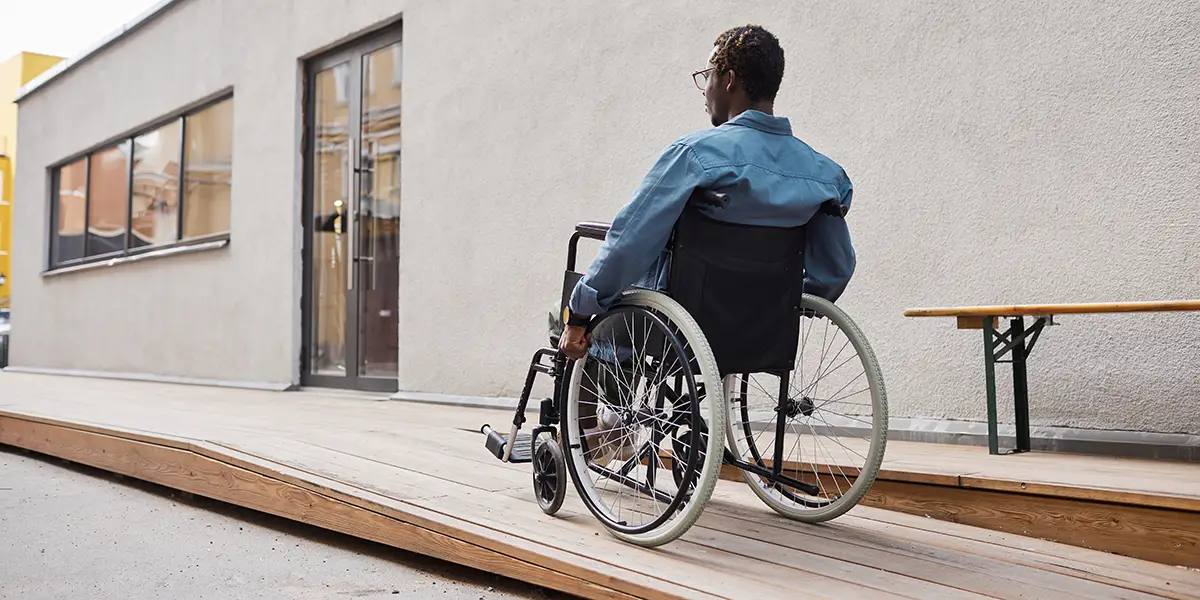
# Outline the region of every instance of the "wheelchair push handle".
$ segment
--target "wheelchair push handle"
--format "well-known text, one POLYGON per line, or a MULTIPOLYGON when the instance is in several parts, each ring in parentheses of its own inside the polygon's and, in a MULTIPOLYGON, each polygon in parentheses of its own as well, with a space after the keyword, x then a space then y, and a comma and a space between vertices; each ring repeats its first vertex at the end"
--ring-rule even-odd
POLYGON ((717 208, 726 208, 729 202, 728 195, 708 189, 696 189, 689 201, 690 203, 717 208))
MULTIPOLYGON (((575 231, 570 240, 568 251, 567 271, 574 271, 576 261, 578 240, 582 238, 586 238, 601 241, 605 240, 611 228, 611 223, 589 221, 576 224, 575 231)), ((688 202, 716 208, 725 208, 730 200, 726 194, 706 189, 696 189, 688 202)))
POLYGON ((576 234, 582 237, 604 241, 611 226, 609 223, 593 222, 582 222, 577 224, 575 228, 576 234))

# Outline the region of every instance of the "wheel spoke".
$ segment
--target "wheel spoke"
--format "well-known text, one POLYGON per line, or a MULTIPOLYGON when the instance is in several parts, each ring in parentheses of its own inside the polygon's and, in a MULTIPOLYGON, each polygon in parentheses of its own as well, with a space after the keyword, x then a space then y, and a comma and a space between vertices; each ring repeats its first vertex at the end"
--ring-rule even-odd
POLYGON ((873 423, 886 423, 886 400, 878 383, 878 367, 859 331, 830 303, 805 296, 805 312, 813 317, 801 317, 796 360, 786 398, 780 398, 775 374, 732 375, 727 379, 728 441, 735 456, 768 470, 778 443, 785 450, 781 474, 797 482, 815 484, 808 492, 748 471, 744 478, 768 505, 785 515, 814 523, 838 516, 859 501, 866 489, 857 483, 866 473, 872 480, 882 458, 883 440, 873 423), (787 411, 787 426, 778 434, 775 410, 787 411), (740 385, 748 392, 741 399, 740 385), (791 439, 777 440, 779 434, 791 439))
POLYGON ((696 491, 709 495, 721 463, 704 453, 703 418, 697 418, 703 409, 721 433, 716 443, 723 444, 726 426, 723 402, 705 402, 699 391, 700 381, 719 381, 712 375, 718 372, 709 350, 703 347, 697 363, 689 361, 694 339, 701 335, 696 329, 678 326, 688 318, 671 316, 670 310, 621 305, 596 319, 592 329, 593 351, 575 365, 581 372, 572 375, 564 419, 570 450, 567 463, 585 505, 610 529, 619 534, 635 536, 676 536, 693 523, 703 503, 696 503, 696 491), (598 390, 596 399, 586 397, 588 387, 598 390), (590 416, 594 408, 597 422, 578 420, 590 416), (700 365, 700 373, 692 372, 692 365, 700 365), (620 357, 620 364, 609 361, 620 357))

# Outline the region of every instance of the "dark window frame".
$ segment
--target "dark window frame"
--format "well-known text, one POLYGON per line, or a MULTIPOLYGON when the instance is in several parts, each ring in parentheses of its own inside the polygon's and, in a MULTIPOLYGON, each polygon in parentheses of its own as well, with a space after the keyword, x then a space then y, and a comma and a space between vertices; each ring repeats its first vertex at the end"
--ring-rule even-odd
POLYGON ((50 188, 49 232, 48 254, 47 258, 48 264, 52 264, 56 254, 62 254, 62 243, 58 233, 59 221, 61 217, 61 185, 62 169, 73 165, 82 160, 84 172, 83 188, 85 197, 84 229, 81 243, 82 257, 61 261, 56 264, 69 266, 77 264, 86 260, 86 241, 88 210, 88 204, 86 200, 90 183, 90 154, 86 155, 77 155, 49 169, 51 183, 50 188))
POLYGON ((223 102, 234 100, 233 89, 227 89, 95 145, 47 167, 51 182, 48 214, 50 218, 45 272, 50 273, 94 263, 102 263, 149 253, 230 239, 230 232, 184 238, 184 213, 186 166, 187 122, 189 118, 223 102), (134 189, 134 175, 137 137, 154 131, 177 122, 180 130, 179 149, 179 169, 177 185, 177 215, 174 241, 164 244, 133 247, 132 214, 134 189), (94 155, 120 144, 129 144, 130 151, 126 174, 127 178, 125 228, 124 250, 92 256, 87 255, 89 228, 88 218, 91 207, 91 163, 94 155), (85 218, 83 233, 83 257, 55 263, 56 249, 61 247, 58 231, 59 194, 62 169, 80 160, 84 160, 85 176, 84 188, 85 218))

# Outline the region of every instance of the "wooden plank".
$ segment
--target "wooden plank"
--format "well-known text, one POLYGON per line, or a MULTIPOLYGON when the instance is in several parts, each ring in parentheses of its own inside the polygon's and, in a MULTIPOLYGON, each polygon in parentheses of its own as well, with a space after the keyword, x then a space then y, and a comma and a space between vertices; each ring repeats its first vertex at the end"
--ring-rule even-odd
MULTIPOLYGON (((46 416, 35 413, 0 410, 0 425, 7 419, 36 423, 80 431, 96 433, 103 435, 113 435, 115 430, 100 424, 82 420, 68 420, 60 418, 46 416)), ((126 439, 164 446, 177 449, 188 450, 195 440, 173 435, 143 431, 135 429, 121 429, 119 437, 126 439)))
MULTIPOLYGON (((1159 476, 1131 470, 1137 466, 1104 469, 1106 457, 1084 457, 1097 460, 1075 461, 1078 470, 1065 471, 1056 467, 1062 456, 1024 454, 1001 461, 974 461, 984 450, 972 448, 963 453, 960 447, 930 444, 937 452, 927 457, 905 455, 903 445, 896 448, 900 457, 886 460, 877 477, 876 482, 902 482, 1001 491, 1013 493, 1187 511, 1200 513, 1200 464, 1182 463, 1167 465, 1150 463, 1136 465, 1148 469, 1158 467, 1164 472, 1159 476), (1047 482, 1048 475, 1069 479, 1070 483, 1047 482), (1154 492, 1140 491, 1140 487, 1158 487, 1154 492), (1009 478, 1023 475, 1029 479, 1009 478)), ((829 464, 786 461, 783 469, 793 474, 801 472, 809 476, 815 471, 826 475, 836 468, 829 464)), ((723 464, 721 479, 743 481, 739 468, 723 464)), ((838 472, 850 477, 857 474, 857 468, 842 465, 838 472)), ((672 458, 664 454, 661 459, 669 467, 672 458)), ((763 462, 769 468, 773 462, 768 459, 763 462)))
POLYGON ((991 477, 965 475, 960 477, 960 487, 1071 499, 1141 507, 1161 508, 1196 513, 1200 513, 1200 498, 1193 496, 1179 496, 1162 493, 1149 493, 1104 487, 1071 486, 991 477))
POLYGON ((0 443, 19 447, 267 513, 491 572, 589 598, 616 598, 631 599, 635 597, 529 563, 326 497, 322 495, 179 449, 4 417, 0 429, 0 443))
MULTIPOLYGON (((940 492, 937 486, 881 477, 874 482, 860 504, 979 527, 1050 539, 1062 543, 1111 552, 1146 560, 1200 567, 1200 557, 1193 552, 1200 544, 1200 513, 1178 512, 1178 507, 1195 508, 1195 499, 1132 494, 1110 491, 967 477, 962 477, 962 484, 940 492), (1031 528, 1027 525, 1044 519, 1050 519, 1031 528), (1024 518, 1013 518, 1012 510, 1022 514, 1024 518), (1107 502, 1106 498, 1118 498, 1120 503, 1107 502), (986 493, 970 493, 971 489, 990 491, 986 493)), ((745 481, 736 468, 728 467, 722 470, 722 480, 745 481)))
MULTIPOLYGON (((682 541, 671 547, 671 552, 700 568, 720 572, 735 566, 739 574, 754 576, 764 581, 786 580, 809 593, 816 591, 804 583, 801 577, 818 574, 843 581, 853 589, 858 588, 864 597, 873 598, 890 595, 921 599, 975 597, 971 592, 939 581, 914 576, 898 570, 834 559, 821 552, 799 552, 789 546, 766 541, 753 526, 719 528, 707 524, 717 511, 711 505, 701 518, 702 523, 692 528, 682 541), (804 574, 799 576, 791 571, 799 571, 804 574)), ((590 519, 590 514, 577 497, 569 495, 564 506, 590 519)), ((763 513, 777 525, 787 522, 769 513, 763 513)), ((828 540, 817 540, 817 544, 809 544, 808 548, 830 545, 828 540)), ((807 532, 789 532, 789 536, 808 538, 807 532)), ((514 496, 517 492, 509 491, 507 495, 514 496)), ((752 597, 746 590, 742 595, 752 597)))
POLYGON ((1009 305, 924 308, 913 308, 903 311, 906 317, 991 317, 1083 314, 1135 313, 1146 312, 1200 311, 1200 300, 1179 300, 1177 301, 1157 301, 1135 302, 1056 304, 1009 305))
POLYGON ((954 488, 897 482, 876 483, 861 505, 888 509, 931 518, 1064 543, 1166 564, 1200 568, 1200 514, 1106 503, 1085 503, 1081 501, 974 489, 954 488))
MULTIPOLYGON (((986 317, 972 316, 957 316, 957 329, 964 330, 982 330, 984 323, 986 317)), ((993 329, 999 329, 999 318, 991 317, 993 329)))
MULTIPOLYGON (((821 554, 805 553, 760 536, 751 536, 752 530, 746 526, 729 530, 700 524, 688 532, 687 541, 700 549, 700 556, 704 557, 717 550, 738 555, 749 560, 749 573, 765 578, 795 579, 794 572, 821 573, 868 589, 861 597, 870 598, 897 596, 924 600, 980 597, 981 593, 976 593, 945 584, 941 579, 933 580, 913 576, 898 571, 881 569, 855 562, 838 560, 821 554)), ((796 586, 807 591, 807 586, 801 584, 796 586)))
MULTIPOLYGON (((920 470, 906 470, 895 468, 881 468, 877 474, 877 480, 906 482, 958 487, 960 476, 920 470)), ((839 474, 844 474, 847 478, 858 474, 857 468, 826 463, 800 463, 793 461, 784 461, 783 471, 793 473, 801 472, 811 475, 814 471, 824 474, 829 474, 840 467, 839 474)), ((722 480, 744 482, 740 469, 730 464, 723 464, 720 476, 722 480)), ((660 459, 665 467, 670 467, 673 463, 673 457, 665 452, 660 454, 660 459)), ((772 468, 774 461, 766 458, 762 463, 768 468, 772 468)))
POLYGON ((913 574, 928 573, 965 589, 994 583, 991 593, 999 597, 1046 597, 1048 592, 1110 597, 1114 586, 1159 597, 1200 598, 1200 574, 1182 569, 1015 535, 973 528, 897 512, 861 507, 836 521, 816 526, 781 520, 764 510, 757 497, 726 487, 714 494, 712 514, 762 526, 751 531, 758 536, 781 536, 780 544, 799 545, 815 537, 818 546, 806 551, 849 555, 844 559, 900 569, 913 574), (1026 585, 1042 592, 1025 594, 1026 585), (906 562, 906 557, 920 561, 916 567, 906 562))
POLYGON ((1076 594, 1082 589, 1076 578, 1058 575, 1047 576, 1000 561, 972 562, 952 553, 936 553, 925 547, 910 552, 901 548, 902 540, 898 538, 881 547, 858 543, 851 537, 839 537, 835 532, 846 528, 838 526, 811 527, 784 521, 765 511, 762 505, 753 508, 744 503, 747 499, 738 504, 740 512, 723 503, 706 512, 700 521, 699 526, 750 535, 777 546, 797 550, 809 555, 820 556, 935 582, 958 589, 999 598, 1034 598, 1053 590, 1057 598, 1084 598, 1076 594))
MULTIPOLYGON (((999 490, 1113 502, 1120 502, 1196 511, 1200 499, 1200 463, 1189 462, 1061 453, 1025 453, 1003 457, 989 455, 986 448, 978 446, 889 441, 883 470, 954 475, 940 480, 909 478, 912 483, 939 483, 958 485, 950 482, 953 478, 993 481, 999 490), (1041 486, 1034 491, 1033 484, 1041 486)), ((973 486, 984 487, 985 483, 977 482, 973 486)), ((889 479, 903 480, 880 473, 889 479)))
MULTIPOLYGON (((1024 568, 996 559, 981 559, 956 552, 944 552, 942 560, 931 560, 931 548, 925 545, 913 544, 900 536, 890 540, 887 551, 873 554, 864 544, 848 543, 854 534, 850 528, 836 522, 815 527, 782 520, 762 507, 746 488, 737 487, 741 492, 742 518, 729 516, 729 504, 720 501, 729 497, 728 486, 723 494, 719 494, 688 537, 691 542, 723 549, 738 547, 738 543, 710 534, 709 529, 777 547, 771 554, 763 554, 747 550, 762 560, 786 566, 793 555, 789 550, 800 550, 808 563, 822 572, 840 571, 850 578, 858 574, 843 567, 832 569, 823 563, 813 564, 823 558, 905 576, 902 581, 913 579, 936 581, 941 591, 919 591, 917 597, 936 597, 958 593, 977 593, 995 597, 1045 597, 1046 592, 1053 591, 1054 598, 1147 598, 1164 596, 1158 591, 1145 591, 1111 578, 1081 579, 1070 569, 1058 569, 1046 572, 1024 568), (751 498, 756 509, 745 510, 746 498, 751 498), (992 575, 1008 574, 1007 580, 992 575), (745 519, 747 513, 753 514, 753 518, 745 519), (964 563, 975 570, 963 568, 964 563)), ((892 590, 900 593, 912 593, 911 584, 892 590)), ((856 509, 856 512, 880 512, 870 509, 856 509)), ((1174 597, 1168 586, 1166 597, 1174 597)))
POLYGON ((893 511, 860 509, 847 517, 847 525, 853 525, 855 531, 875 532, 925 546, 942 547, 956 552, 994 558, 1016 565, 1020 565, 1173 598, 1190 599, 1200 598, 1200 572, 1062 544, 1047 540, 1025 537, 979 528, 962 528, 955 524, 893 511))

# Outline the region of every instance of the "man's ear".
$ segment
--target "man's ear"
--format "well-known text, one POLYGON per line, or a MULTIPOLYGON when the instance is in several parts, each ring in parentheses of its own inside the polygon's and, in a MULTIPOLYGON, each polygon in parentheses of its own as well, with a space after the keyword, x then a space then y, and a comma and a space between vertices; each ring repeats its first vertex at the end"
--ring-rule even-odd
POLYGON ((726 81, 725 87, 727 92, 732 93, 734 92, 735 88, 740 82, 737 73, 731 70, 727 72, 728 78, 726 81))

